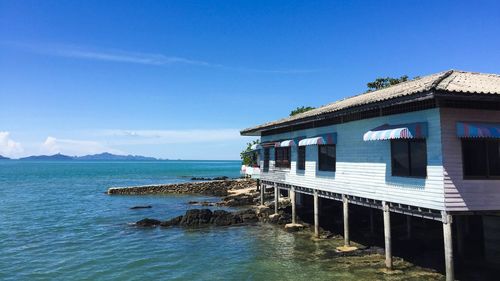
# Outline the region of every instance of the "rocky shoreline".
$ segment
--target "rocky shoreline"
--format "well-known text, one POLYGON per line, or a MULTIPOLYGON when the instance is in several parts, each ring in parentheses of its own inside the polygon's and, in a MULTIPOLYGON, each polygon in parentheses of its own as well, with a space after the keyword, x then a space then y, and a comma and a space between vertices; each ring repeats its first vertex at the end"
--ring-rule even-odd
MULTIPOLYGON (((186 203, 192 205, 222 207, 242 207, 246 208, 230 212, 219 209, 189 209, 183 215, 164 220, 145 218, 136 222, 135 227, 152 227, 169 228, 174 227, 191 228, 232 227, 252 225, 274 224, 289 232, 298 232, 294 235, 305 236, 312 236, 314 231, 313 226, 302 221, 297 217, 297 224, 291 224, 291 204, 288 198, 280 198, 278 213, 274 215, 274 196, 265 193, 265 206, 260 206, 260 194, 257 190, 256 180, 232 180, 228 181, 202 182, 195 184, 219 190, 213 186, 220 185, 226 190, 218 202, 204 201, 191 201, 186 203)), ((350 265, 358 263, 383 264, 384 249, 376 246, 367 246, 351 242, 353 250, 342 250, 343 247, 337 247, 327 252, 328 258, 350 259, 342 262, 350 265)), ((176 185, 166 185, 159 189, 148 187, 144 190, 139 189, 138 193, 132 193, 128 190, 120 190, 118 194, 155 194, 155 191, 161 190, 158 194, 169 193, 176 193, 177 189, 176 185), (165 187, 168 191, 164 192, 165 187)), ((325 243, 342 244, 344 239, 340 236, 321 228, 319 238, 311 238, 321 240, 325 243)), ((417 268, 416 276, 429 276, 439 279, 443 276, 432 270, 417 268)), ((182 184, 181 193, 199 193, 200 188, 192 188, 192 185, 182 184)), ((414 267, 412 264, 400 258, 395 257, 395 263, 404 269, 414 267)), ((382 265, 381 273, 392 275, 403 275, 403 270, 386 271, 382 265)), ((138 192, 136 187, 132 192, 138 192)))
POLYGON ((112 187, 108 189, 107 194, 110 195, 142 195, 165 194, 197 194, 213 196, 225 196, 229 195, 229 190, 245 189, 248 188, 256 187, 256 181, 249 179, 238 179, 234 180, 220 180, 196 182, 192 182, 173 184, 167 184, 151 185, 127 187, 112 187))

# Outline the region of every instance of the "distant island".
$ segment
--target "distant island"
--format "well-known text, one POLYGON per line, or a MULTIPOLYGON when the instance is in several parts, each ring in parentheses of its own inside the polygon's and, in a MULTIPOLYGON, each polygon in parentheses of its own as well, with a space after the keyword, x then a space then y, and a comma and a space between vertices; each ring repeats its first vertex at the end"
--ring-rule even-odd
MULTIPOLYGON (((96 154, 92 155, 78 156, 69 156, 58 153, 53 155, 47 155, 31 156, 20 158, 17 160, 26 161, 62 161, 156 161, 161 160, 156 158, 136 155, 117 155, 105 152, 105 153, 96 154)), ((0 156, 0 160, 13 160, 6 157, 0 156)))

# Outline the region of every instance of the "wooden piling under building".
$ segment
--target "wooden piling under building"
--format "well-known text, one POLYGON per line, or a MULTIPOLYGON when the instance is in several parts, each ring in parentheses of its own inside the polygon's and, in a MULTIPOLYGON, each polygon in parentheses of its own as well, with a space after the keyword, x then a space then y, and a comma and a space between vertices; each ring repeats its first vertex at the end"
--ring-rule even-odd
MULTIPOLYGON (((453 229, 452 224, 454 215, 446 212, 441 212, 436 210, 426 209, 408 205, 396 204, 389 202, 351 196, 344 194, 338 194, 321 190, 268 182, 264 182, 262 190, 262 201, 263 199, 266 186, 273 189, 275 204, 275 213, 278 213, 278 207, 280 189, 288 190, 292 208, 292 223, 297 224, 297 193, 311 196, 313 200, 314 237, 320 237, 320 198, 333 200, 342 203, 344 234, 344 242, 345 246, 350 246, 349 217, 349 205, 352 204, 370 208, 369 217, 369 229, 372 234, 375 230, 375 210, 381 210, 383 215, 384 228, 385 262, 386 268, 390 270, 393 268, 393 253, 391 221, 391 213, 406 215, 405 224, 406 239, 412 239, 412 217, 414 217, 441 222, 443 229, 443 250, 445 265, 446 280, 454 280, 455 274, 453 247, 453 229)), ((463 239, 459 234, 457 238, 463 239)))

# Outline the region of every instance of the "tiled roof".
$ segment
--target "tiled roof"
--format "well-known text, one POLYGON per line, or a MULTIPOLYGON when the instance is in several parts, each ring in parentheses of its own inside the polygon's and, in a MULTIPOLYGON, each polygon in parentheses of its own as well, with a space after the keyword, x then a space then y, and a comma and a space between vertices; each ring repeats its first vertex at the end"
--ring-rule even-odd
POLYGON ((439 90, 454 93, 489 94, 500 95, 500 75, 469 72, 453 70, 442 72, 422 77, 379 90, 365 93, 334 102, 330 104, 299 114, 253 127, 242 130, 240 134, 245 134, 288 123, 300 122, 300 120, 328 113, 330 113, 350 108, 389 100, 401 97, 408 96, 433 90, 439 90))

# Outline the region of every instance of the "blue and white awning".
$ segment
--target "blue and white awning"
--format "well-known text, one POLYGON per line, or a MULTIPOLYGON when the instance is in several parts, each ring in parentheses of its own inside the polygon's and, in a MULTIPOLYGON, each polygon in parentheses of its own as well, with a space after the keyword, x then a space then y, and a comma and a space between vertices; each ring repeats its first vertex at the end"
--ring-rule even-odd
POLYGON ((332 133, 330 134, 326 134, 319 136, 300 140, 298 144, 300 146, 315 145, 332 144, 336 144, 337 142, 337 135, 336 133, 332 133))
POLYGON ((284 140, 286 141, 281 141, 283 142, 279 143, 279 147, 287 147, 294 146, 296 145, 294 141, 295 140, 284 140))
POLYGON ((402 139, 421 139, 427 137, 427 122, 420 122, 418 123, 405 124, 395 125, 391 125, 385 124, 369 131, 364 134, 363 139, 364 141, 379 140, 402 139))
POLYGON ((456 126, 457 128, 457 136, 460 138, 500 138, 500 123, 480 123, 462 122, 458 122, 456 126))

